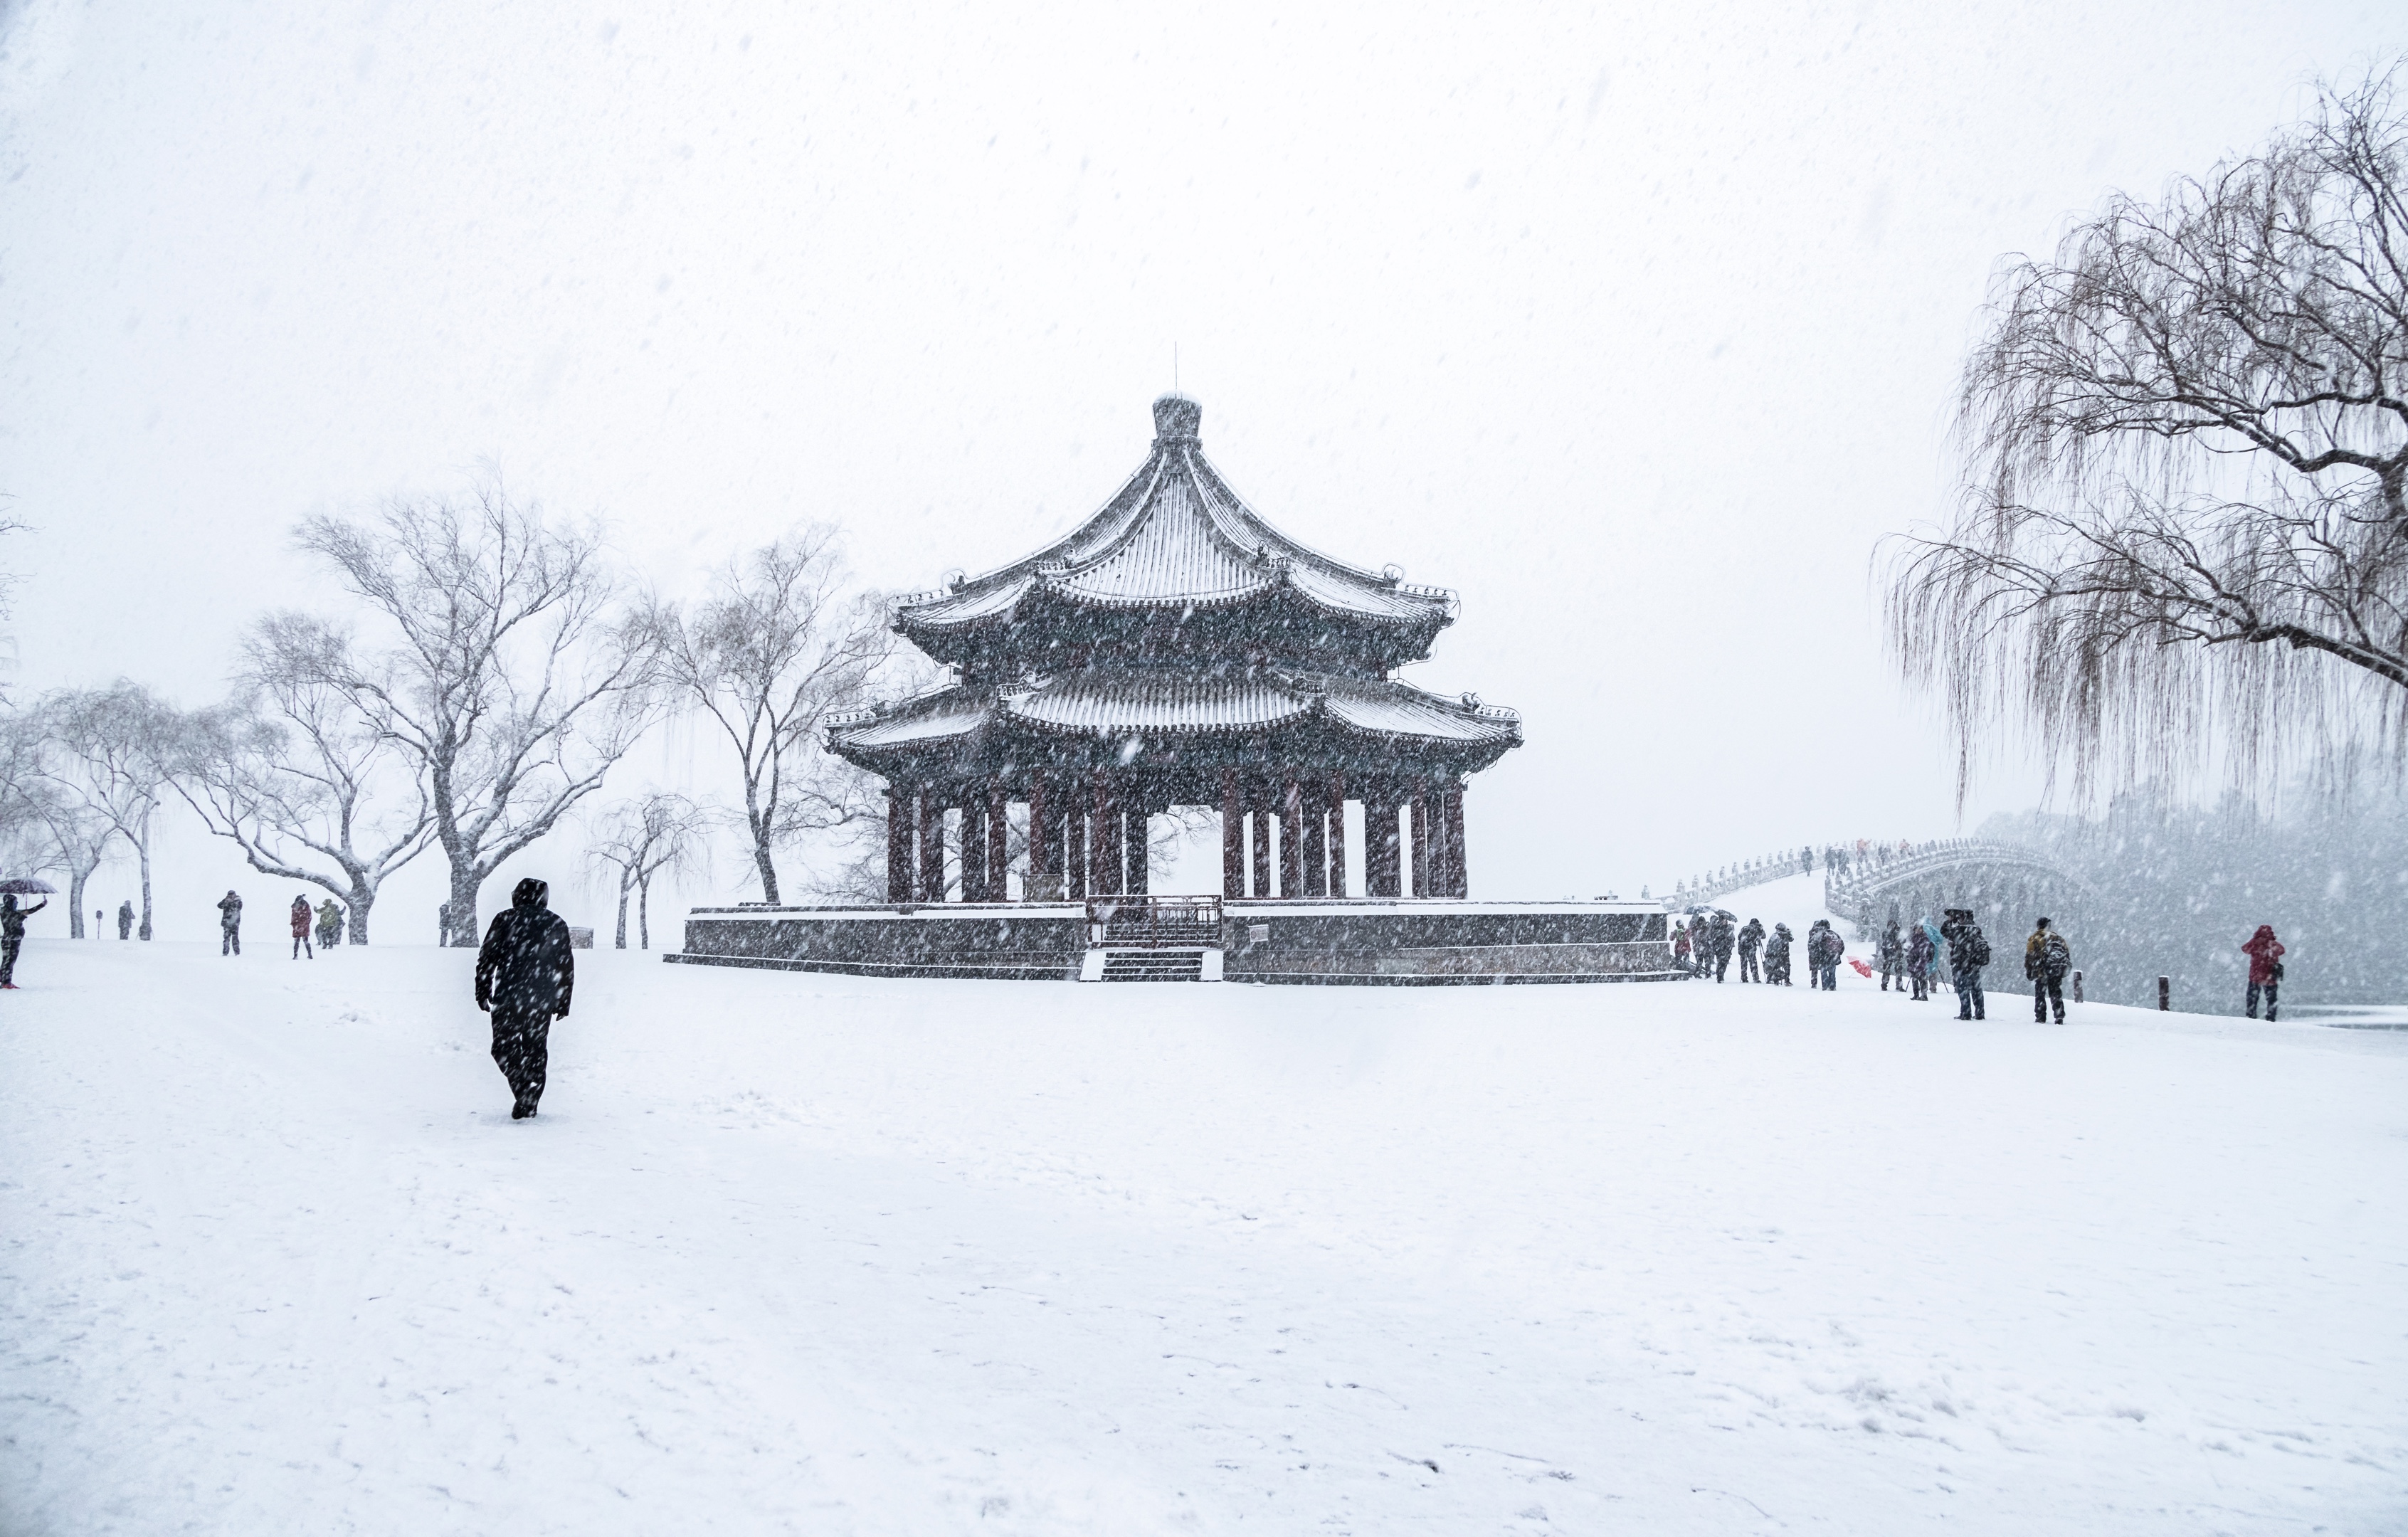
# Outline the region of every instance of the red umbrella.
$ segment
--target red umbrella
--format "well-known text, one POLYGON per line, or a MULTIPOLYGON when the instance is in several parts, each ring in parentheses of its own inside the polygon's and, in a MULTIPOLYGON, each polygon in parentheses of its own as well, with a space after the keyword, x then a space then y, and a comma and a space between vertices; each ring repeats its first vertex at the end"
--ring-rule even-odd
POLYGON ((0 880, 0 894, 40 895, 56 894, 56 888, 44 881, 28 876, 0 880))

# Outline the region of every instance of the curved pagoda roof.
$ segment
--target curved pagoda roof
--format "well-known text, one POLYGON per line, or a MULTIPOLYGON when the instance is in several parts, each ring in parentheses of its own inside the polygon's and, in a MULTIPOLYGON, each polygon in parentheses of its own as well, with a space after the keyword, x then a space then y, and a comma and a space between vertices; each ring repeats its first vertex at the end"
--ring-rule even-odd
POLYGON ((893 705, 829 721, 828 744, 838 754, 887 777, 942 768, 966 775, 1049 763, 1141 764, 1155 768, 1275 768, 1298 758, 1367 769, 1478 771, 1522 741, 1520 719, 1514 711, 1484 706, 1475 697, 1435 695, 1398 681, 1269 670, 1207 674, 1119 669, 1082 671, 1001 690, 953 682, 893 705))
POLYGON ((1311 668, 1379 677, 1396 666, 1422 659, 1457 608, 1455 594, 1355 567, 1312 550, 1275 529, 1234 493, 1200 452, 1200 406, 1170 395, 1154 403, 1156 433, 1149 457, 1104 507, 1067 537, 996 571, 897 600, 893 627, 931 656, 978 674, 1049 673, 1102 660, 1132 665, 1211 655, 1239 666, 1279 660, 1311 668))

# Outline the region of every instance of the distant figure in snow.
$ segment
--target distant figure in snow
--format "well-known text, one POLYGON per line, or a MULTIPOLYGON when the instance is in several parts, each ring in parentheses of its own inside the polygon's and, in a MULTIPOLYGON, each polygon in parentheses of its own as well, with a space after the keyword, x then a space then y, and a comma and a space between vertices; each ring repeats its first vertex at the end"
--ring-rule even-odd
POLYGON ((1817 919, 1810 927, 1806 941, 1811 987, 1819 987, 1823 990, 1836 990, 1836 972, 1844 952, 1844 942, 1826 919, 1817 919))
POLYGON ((118 931, 121 941, 130 940, 136 916, 133 905, 129 899, 122 902, 117 916, 118 931))
POLYGON ((1899 922, 1893 917, 1878 944, 1877 955, 1884 993, 1890 991, 1893 980, 1897 980, 1900 992, 1905 991, 1904 971, 1906 943, 1899 922))
POLYGON ((2283 976, 2282 959, 2286 948, 2279 942, 2271 926, 2260 925, 2250 941, 2240 948, 2251 957, 2246 991, 2246 1014, 2256 1019, 2261 991, 2266 1008, 2265 1019, 2275 1022, 2279 984, 2283 976))
POLYGON ((1765 979, 1766 984, 1791 985, 1791 957, 1792 933, 1784 923, 1777 923, 1765 946, 1765 979))
POLYGON ((341 942, 344 910, 329 896, 322 900, 317 911, 318 948, 331 949, 341 942))
POLYGON ((1800 873, 1811 873, 1813 868, 1813 855, 1811 846, 1802 846, 1800 853, 1800 873))
POLYGON ((1947 952, 1953 984, 1958 995, 1961 1020, 1986 1019, 1981 972, 1992 958, 1989 944, 1977 925, 1971 910, 1949 909, 1945 913, 1941 931, 1947 952))
POLYGON ((1709 920, 1707 937, 1712 957, 1715 981, 1719 984, 1725 980, 1735 944, 1736 933, 1732 917, 1729 913, 1718 912, 1709 920))
POLYGON ((2035 930, 2028 941, 2025 961, 2026 975, 2034 983, 2035 1023, 2047 1022, 2050 1003, 2054 1003, 2054 1024, 2064 1025, 2066 1016, 2062 984, 2071 970, 2072 959, 2068 941, 2051 927, 2051 920, 2044 916, 2037 920, 2035 930))
POLYGON ((1933 932, 1927 924, 1919 922, 1909 930, 1904 942, 1904 962, 1907 974, 1912 984, 1913 1000, 1928 1000, 1936 947, 1933 932))
POLYGON ((47 901, 40 902, 29 909, 20 909, 15 894, 0 895, 0 989, 14 990, 13 972, 25 932, 25 919, 46 908, 47 901))
POLYGON ((231 889, 217 905, 221 914, 222 941, 222 955, 240 955, 240 939, 239 934, 243 903, 237 893, 231 889))
POLYGON ((1753 918, 1738 932, 1736 941, 1742 967, 1743 983, 1753 982, 1761 983, 1764 979, 1758 961, 1758 953, 1765 941, 1766 932, 1759 920, 1753 918))
POLYGON ((290 911, 290 924, 293 941, 293 958, 303 958, 305 955, 314 961, 314 951, 309 944, 313 914, 305 894, 295 896, 290 911))
POLYGON ((96 909, 93 914, 93 938, 99 938, 103 936, 103 925, 105 918, 105 911, 96 909))
POLYGON ((1673 957, 1676 968, 1684 972, 1694 974, 1693 955, 1694 948, 1690 925, 1685 920, 1673 927, 1673 957))
POLYGON ((513 1120, 534 1116, 545 1085, 548 1063, 548 1032, 552 1020, 569 1015, 574 967, 568 926, 547 907, 548 884, 529 877, 515 886, 510 909, 496 915, 484 937, 476 966, 475 982, 477 1005, 491 1014, 494 1058, 509 1081, 514 1096, 513 1120))

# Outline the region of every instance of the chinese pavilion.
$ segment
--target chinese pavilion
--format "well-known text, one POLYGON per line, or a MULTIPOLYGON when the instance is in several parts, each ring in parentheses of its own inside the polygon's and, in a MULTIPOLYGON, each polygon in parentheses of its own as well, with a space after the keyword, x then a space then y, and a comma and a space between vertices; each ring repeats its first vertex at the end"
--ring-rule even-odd
POLYGON ((947 896, 947 812, 954 811, 962 900, 1006 901, 1007 807, 1025 802, 1028 831, 1025 898, 1045 900, 1148 892, 1146 817, 1178 805, 1217 805, 1221 812, 1224 898, 1346 897, 1346 801, 1362 802, 1368 897, 1466 897, 1465 781, 1522 741, 1514 712, 1426 692, 1392 676, 1398 667, 1423 659, 1458 608, 1455 594, 1353 567, 1298 544, 1269 525, 1231 490, 1200 452, 1198 404, 1173 395, 1155 401, 1152 453, 1105 507, 1066 538, 1001 569, 896 600, 892 627, 953 673, 951 682, 921 696, 829 722, 828 748, 889 783, 888 899, 937 903, 947 896))

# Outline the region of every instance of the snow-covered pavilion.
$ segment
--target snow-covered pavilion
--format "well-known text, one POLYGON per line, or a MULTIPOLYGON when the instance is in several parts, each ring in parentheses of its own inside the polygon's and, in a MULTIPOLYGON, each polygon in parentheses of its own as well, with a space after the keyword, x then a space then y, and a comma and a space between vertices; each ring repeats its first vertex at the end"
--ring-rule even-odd
POLYGON ((1465 782, 1523 740, 1515 712, 1416 688, 1393 674, 1424 657, 1459 607, 1455 594, 1349 566, 1289 539, 1245 505, 1201 453, 1198 404, 1174 395, 1155 402, 1153 452, 1115 496, 1070 535, 1003 568, 897 600, 893 627, 954 675, 939 689, 829 723, 828 748, 888 781, 890 901, 944 900, 947 812, 955 809, 963 900, 1004 901, 1008 807, 1025 801, 1029 825, 1026 899, 1046 900, 1148 892, 1144 818, 1178 805, 1218 805, 1222 815, 1224 897, 1466 897, 1465 782), (1363 804, 1367 892, 1346 891, 1346 801, 1363 804))

